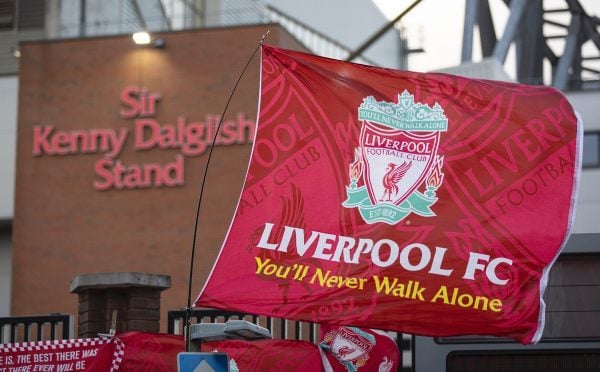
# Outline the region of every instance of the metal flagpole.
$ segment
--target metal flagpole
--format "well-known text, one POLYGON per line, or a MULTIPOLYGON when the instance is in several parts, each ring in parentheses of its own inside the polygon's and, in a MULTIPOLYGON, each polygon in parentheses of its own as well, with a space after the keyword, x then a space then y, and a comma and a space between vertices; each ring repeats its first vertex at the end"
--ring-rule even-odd
POLYGON ((188 287, 187 305, 186 309, 184 322, 185 326, 185 336, 186 352, 189 352, 190 340, 191 310, 191 293, 193 273, 195 252, 199 219, 199 216, 204 189, 210 162, 218 133, 222 125, 223 119, 233 96, 241 79, 257 52, 264 42, 270 31, 268 30, 261 38, 257 46, 251 55, 239 76, 230 94, 219 120, 217 128, 213 136, 206 163, 200 189, 197 205, 191 254, 188 287))

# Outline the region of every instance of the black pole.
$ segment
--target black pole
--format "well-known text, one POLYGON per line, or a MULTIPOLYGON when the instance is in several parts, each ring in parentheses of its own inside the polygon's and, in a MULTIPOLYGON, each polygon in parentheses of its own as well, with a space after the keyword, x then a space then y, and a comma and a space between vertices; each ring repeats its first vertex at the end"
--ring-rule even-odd
POLYGON ((200 211, 203 194, 210 162, 218 133, 221 127, 225 115, 232 98, 242 77, 259 49, 262 45, 270 30, 266 30, 268 31, 264 34, 248 60, 237 80, 230 94, 223 111, 220 117, 217 129, 214 134, 208 154, 200 189, 197 205, 194 228, 192 247, 191 252, 189 276, 188 287, 187 304, 184 323, 185 325, 185 336, 186 352, 189 352, 190 339, 191 311, 191 296, 194 261, 195 252, 200 211))
POLYGON ((409 12, 417 5, 423 0, 416 0, 406 9, 401 13, 394 19, 390 21, 366 41, 346 58, 346 61, 351 61, 355 58, 360 55, 374 42, 392 27, 397 22, 402 18, 409 12))

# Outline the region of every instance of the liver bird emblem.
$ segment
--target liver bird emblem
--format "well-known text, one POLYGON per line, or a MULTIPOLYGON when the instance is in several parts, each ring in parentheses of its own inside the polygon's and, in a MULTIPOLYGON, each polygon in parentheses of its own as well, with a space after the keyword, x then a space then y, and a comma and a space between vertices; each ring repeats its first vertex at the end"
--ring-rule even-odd
POLYGON ((381 372, 388 372, 392 370, 394 363, 385 356, 384 357, 384 358, 380 365, 379 366, 378 371, 381 372))
POLYGON ((392 194, 394 195, 398 193, 399 188, 397 184, 405 175, 412 165, 412 161, 410 162, 404 161, 401 165, 397 165, 393 163, 389 163, 384 174, 383 179, 384 192, 382 198, 378 201, 387 201, 391 202, 392 194))
POLYGON ((347 356, 346 355, 353 353, 356 349, 348 346, 342 346, 338 351, 337 353, 340 358, 343 359, 347 356))

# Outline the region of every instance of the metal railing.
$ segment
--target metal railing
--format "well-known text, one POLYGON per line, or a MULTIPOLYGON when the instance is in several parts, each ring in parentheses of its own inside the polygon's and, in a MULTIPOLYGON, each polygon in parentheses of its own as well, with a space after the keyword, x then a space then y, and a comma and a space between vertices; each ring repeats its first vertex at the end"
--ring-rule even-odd
MULTIPOLYGON (((275 339, 300 340, 308 341, 317 344, 319 343, 319 325, 315 323, 295 321, 288 320, 238 312, 210 309, 203 310, 191 310, 191 323, 224 323, 233 319, 245 320, 268 329, 275 339)), ((393 332, 395 335, 396 343, 401 353, 402 362, 398 369, 398 372, 408 372, 412 371, 412 336, 393 332)), ((171 334, 183 335, 186 310, 168 311, 168 333, 171 334)))
POLYGON ((0 343, 16 343, 34 341, 66 339, 73 338, 73 326, 72 316, 67 314, 49 314, 51 315, 36 316, 0 317, 0 343))
MULTIPOLYGON (((314 323, 295 321, 249 314, 238 312, 215 310, 191 310, 191 319, 192 323, 223 323, 229 320, 239 319, 248 321, 268 329, 274 338, 281 339, 302 340, 318 343, 318 325, 314 323)), ((185 310, 179 311, 168 311, 168 333, 173 334, 184 334, 185 310)))

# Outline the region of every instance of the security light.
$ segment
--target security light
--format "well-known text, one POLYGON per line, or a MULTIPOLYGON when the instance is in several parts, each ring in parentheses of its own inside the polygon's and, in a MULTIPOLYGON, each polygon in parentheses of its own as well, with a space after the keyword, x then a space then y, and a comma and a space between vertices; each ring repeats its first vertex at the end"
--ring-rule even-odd
POLYGON ((272 336, 269 330, 265 328, 244 320, 229 320, 225 323, 200 323, 190 325, 190 339, 193 341, 205 342, 210 341, 218 341, 231 339, 240 340, 248 340, 248 341, 264 339, 271 339, 272 336))
POLYGON ((268 329, 261 327, 253 323, 251 323, 245 320, 228 320, 225 324, 224 331, 230 339, 254 340, 265 339, 271 339, 272 335, 268 329))
POLYGON ((134 42, 138 45, 146 45, 150 44, 151 40, 150 34, 148 32, 144 31, 138 31, 140 32, 135 32, 132 36, 134 42))

